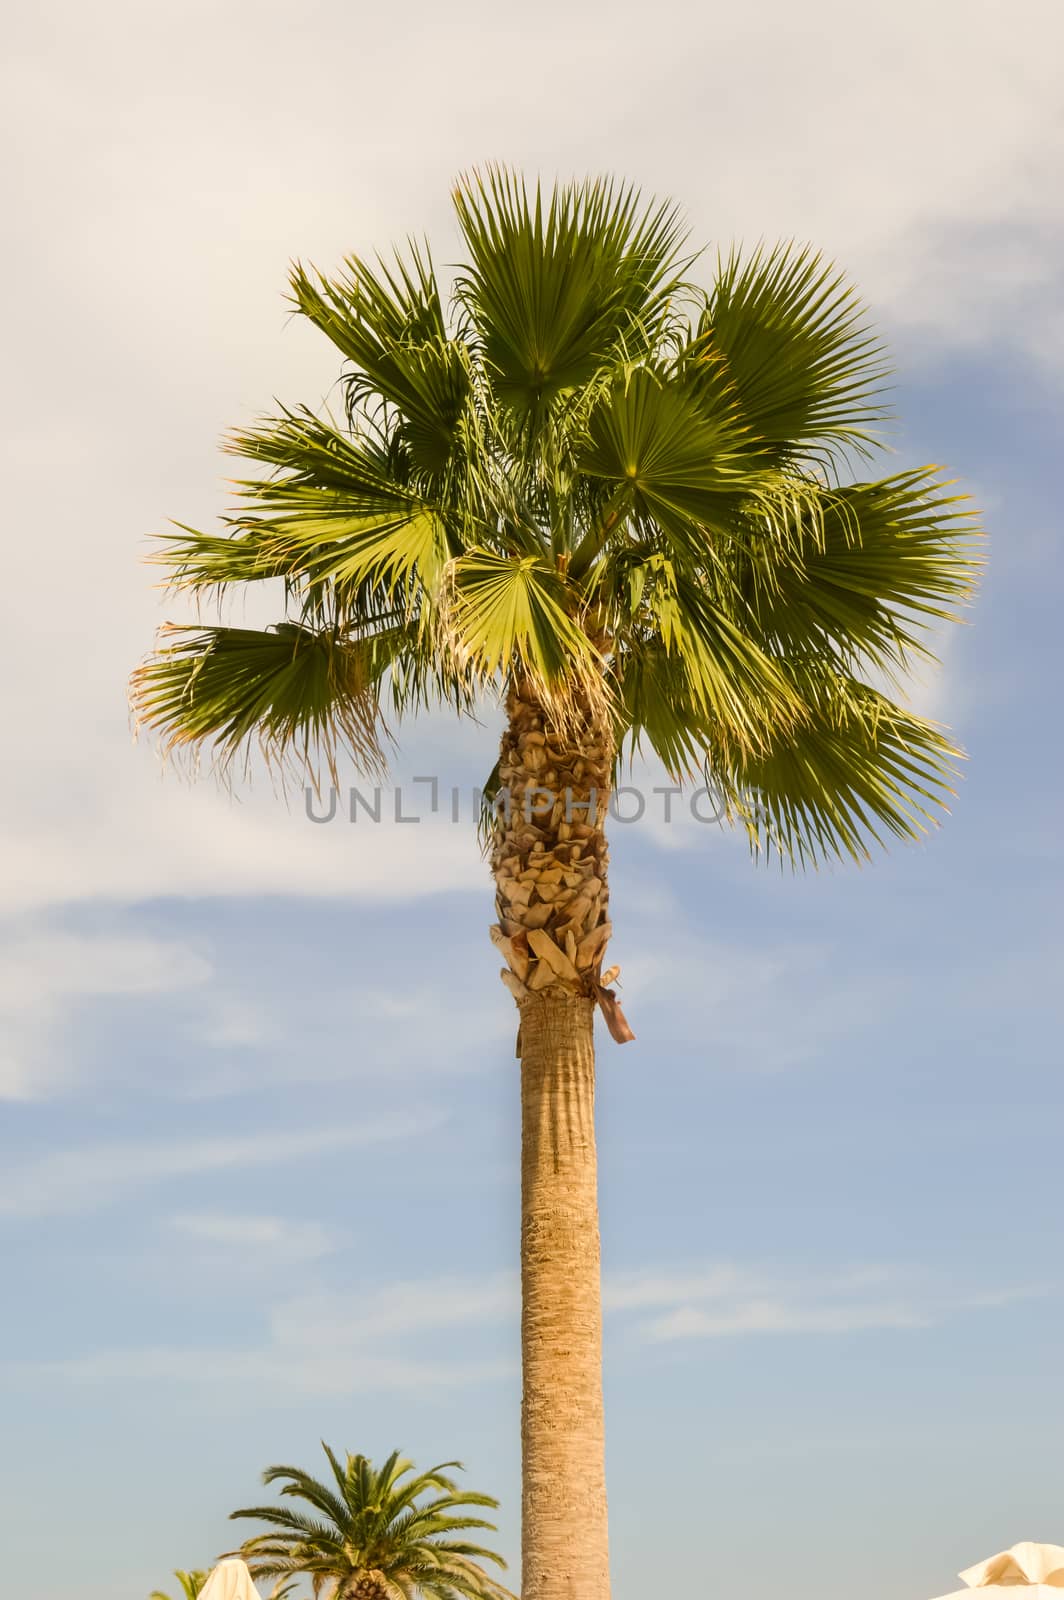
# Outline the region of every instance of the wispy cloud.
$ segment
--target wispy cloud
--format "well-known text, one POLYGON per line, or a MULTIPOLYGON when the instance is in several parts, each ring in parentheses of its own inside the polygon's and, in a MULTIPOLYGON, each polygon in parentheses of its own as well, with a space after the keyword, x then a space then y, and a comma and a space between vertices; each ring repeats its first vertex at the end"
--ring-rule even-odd
POLYGON ((874 1265, 861 1265, 838 1272, 805 1274, 724 1265, 706 1272, 630 1274, 606 1285, 606 1305, 618 1311, 660 1313, 634 1319, 631 1331, 639 1341, 651 1343, 763 1334, 844 1334, 878 1330, 920 1329, 935 1326, 960 1313, 999 1308, 1039 1292, 1026 1285, 943 1289, 940 1282, 923 1273, 874 1265))
POLYGON ((478 1331, 495 1328, 516 1313, 517 1279, 506 1274, 482 1279, 442 1278, 373 1286, 360 1293, 318 1293, 287 1298, 269 1310, 263 1344, 252 1348, 156 1348, 126 1351, 110 1350, 36 1366, 23 1364, 21 1369, 88 1381, 162 1379, 201 1383, 236 1382, 252 1387, 267 1384, 292 1390, 340 1395, 379 1389, 412 1389, 481 1381, 513 1372, 513 1360, 493 1350, 475 1356, 466 1353, 478 1331), (455 1344, 463 1353, 447 1354, 446 1333, 466 1330, 455 1344))
POLYGON ((57 1046, 63 1024, 78 1004, 94 999, 168 993, 203 983, 211 974, 211 964, 200 951, 176 941, 98 934, 92 937, 57 932, 44 936, 5 940, 0 948, 0 1024, 6 1039, 0 1059, 0 1099, 33 1099, 55 1090, 69 1068, 69 1054, 57 1046))
POLYGON ((440 1125, 443 1114, 428 1111, 372 1117, 359 1124, 288 1132, 283 1130, 172 1141, 151 1140, 108 1143, 52 1154, 10 1167, 0 1175, 0 1217, 31 1218, 91 1210, 111 1203, 132 1191, 179 1178, 191 1178, 241 1168, 286 1165, 324 1153, 413 1138, 440 1125))
POLYGON ((866 1026, 896 1002, 909 977, 881 966, 865 972, 853 971, 852 961, 829 943, 772 941, 741 943, 704 939, 696 929, 689 929, 673 950, 628 945, 625 963, 626 995, 634 1006, 659 1004, 658 995, 671 999, 682 992, 698 996, 705 1048, 721 1063, 744 1069, 771 1071, 797 1067, 822 1055, 828 1044, 866 1026), (837 976, 841 964, 846 966, 847 982, 841 990, 837 976))
MULTIPOLYGON (((237 1382, 253 1387, 263 1383, 299 1391, 348 1394, 375 1388, 423 1388, 510 1375, 514 1369, 503 1329, 516 1320, 519 1306, 517 1275, 502 1273, 482 1278, 443 1277, 363 1287, 354 1292, 315 1292, 284 1298, 267 1310, 262 1343, 249 1348, 157 1348, 103 1351, 42 1364, 21 1364, 17 1370, 90 1381, 162 1378, 196 1383, 237 1382)), ((603 1285, 611 1341, 626 1338, 630 1352, 648 1344, 722 1337, 859 1334, 875 1330, 907 1332, 936 1326, 957 1315, 1002 1308, 1038 1292, 1025 1285, 959 1289, 948 1295, 922 1274, 872 1265, 807 1276, 724 1264, 671 1274, 652 1271, 614 1275, 603 1285)))
MULTIPOLYGON (((290 995, 259 973, 238 975, 230 981, 239 992, 223 994, 217 1007, 191 1024, 192 1036, 210 1048, 196 1054, 172 1092, 189 1100, 211 1099, 251 1089, 264 1083, 350 1081, 353 1074, 361 1080, 463 1076, 492 1069, 514 1035, 514 1018, 508 1005, 497 1003, 503 991, 485 990, 489 1004, 463 1004, 468 973, 452 954, 436 955, 437 980, 420 982, 415 974, 406 987, 390 986, 395 973, 381 960, 379 980, 352 982, 348 973, 308 977, 301 1005, 294 1011, 290 995), (358 1043, 351 1055, 335 1050, 336 1039, 351 1037, 358 1043)), ((482 950, 483 976, 490 983, 492 965, 486 939, 482 950)))
POLYGON ((283 1265, 318 1259, 333 1252, 338 1243, 335 1233, 319 1222, 295 1220, 272 1216, 256 1216, 199 1212, 178 1214, 169 1220, 168 1227, 175 1235, 223 1259, 228 1264, 234 1262, 266 1263, 272 1271, 283 1265))
POLYGON ((373 1353, 358 1348, 330 1350, 324 1358, 301 1349, 229 1350, 160 1347, 133 1351, 112 1350, 43 1364, 22 1364, 18 1370, 24 1376, 36 1374, 92 1382, 162 1381, 234 1385, 340 1396, 380 1391, 451 1387, 508 1376, 515 1370, 513 1361, 455 1361, 373 1353))

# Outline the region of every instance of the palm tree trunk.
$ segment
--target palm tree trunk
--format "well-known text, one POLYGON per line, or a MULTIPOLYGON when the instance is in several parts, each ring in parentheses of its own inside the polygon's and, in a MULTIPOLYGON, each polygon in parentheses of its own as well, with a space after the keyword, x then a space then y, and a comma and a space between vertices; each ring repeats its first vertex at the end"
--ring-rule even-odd
POLYGON ((593 1012, 598 1000, 616 1037, 631 1037, 602 979, 601 965, 609 933, 605 822, 612 758, 608 724, 589 704, 560 730, 532 695, 515 686, 510 695, 499 768, 503 795, 496 821, 493 857, 499 919, 491 934, 508 962, 501 975, 518 1002, 522 1113, 522 1441, 523 1463, 522 1600, 609 1600, 609 1585, 601 1358, 601 1296, 594 1109, 593 1012))
POLYGON ((601 1355, 601 1303, 594 1122, 593 1001, 576 995, 531 997, 521 1008, 522 1192, 521 1228, 523 1401, 522 1600, 609 1600, 609 1582, 601 1355))

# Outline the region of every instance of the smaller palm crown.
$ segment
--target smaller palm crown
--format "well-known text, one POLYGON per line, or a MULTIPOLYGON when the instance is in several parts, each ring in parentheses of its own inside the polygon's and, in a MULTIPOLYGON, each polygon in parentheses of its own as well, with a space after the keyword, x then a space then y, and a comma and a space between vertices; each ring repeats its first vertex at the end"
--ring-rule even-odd
POLYGON ((363 1454, 348 1454, 343 1462, 323 1443, 333 1482, 321 1482, 296 1466, 271 1466, 263 1475, 265 1484, 280 1483, 282 1496, 304 1502, 308 1511, 278 1505, 243 1508, 232 1513, 233 1519, 250 1518, 267 1523, 271 1531, 250 1536, 235 1554, 242 1556, 255 1578, 309 1578, 314 1595, 336 1600, 513 1600, 508 1590, 485 1570, 484 1562, 506 1568, 502 1556, 467 1539, 471 1530, 495 1530, 495 1524, 470 1513, 470 1508, 496 1508, 496 1499, 460 1488, 449 1473, 461 1464, 447 1461, 420 1474, 396 1451, 377 1470, 363 1454))
POLYGON ((383 766, 389 719, 439 701, 474 716, 484 698, 520 684, 560 717, 591 700, 610 721, 617 758, 648 745, 678 781, 705 771, 757 850, 800 861, 866 853, 869 839, 919 836, 946 800, 956 753, 942 730, 897 702, 892 688, 929 649, 929 627, 956 615, 973 582, 972 521, 932 467, 866 481, 853 468, 875 454, 886 367, 859 300, 843 278, 810 249, 786 246, 719 258, 709 291, 691 283, 677 212, 609 182, 570 183, 546 195, 500 170, 461 181, 453 195, 468 260, 456 273, 449 315, 427 249, 412 245, 390 265, 352 257, 334 279, 295 268, 293 303, 345 357, 343 422, 292 409, 232 436, 229 447, 256 470, 236 485, 244 503, 220 534, 179 527, 159 557, 177 587, 220 596, 264 580, 284 588, 285 616, 271 629, 178 625, 133 677, 134 713, 173 750, 211 746, 223 763, 258 744, 269 756, 334 767, 340 748, 369 770, 383 766))

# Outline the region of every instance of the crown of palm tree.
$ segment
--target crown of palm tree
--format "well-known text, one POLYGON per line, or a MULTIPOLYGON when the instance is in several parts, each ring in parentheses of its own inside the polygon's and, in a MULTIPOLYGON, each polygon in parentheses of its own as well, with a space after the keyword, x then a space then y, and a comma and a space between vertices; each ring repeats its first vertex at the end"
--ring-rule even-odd
POLYGON ((484 1570, 483 1562, 507 1565, 497 1553, 468 1541, 465 1535, 473 1529, 494 1530, 495 1524, 467 1512, 470 1507, 495 1508, 499 1502, 488 1496, 460 1489, 448 1472, 461 1464, 449 1461, 420 1474, 395 1452, 377 1470, 365 1456, 348 1454, 344 1463, 323 1443, 334 1483, 323 1483, 295 1466, 271 1466, 263 1475, 264 1483, 281 1483, 281 1495, 301 1501, 312 1509, 306 1512, 275 1505, 234 1510, 233 1519, 250 1518, 268 1523, 272 1531, 248 1537, 236 1553, 244 1558, 255 1578, 309 1577, 315 1596, 325 1592, 337 1600, 419 1600, 513 1600, 508 1591, 484 1570))
POLYGON ((287 610, 275 627, 177 626, 133 679, 134 710, 174 750, 212 745, 223 764, 258 743, 268 756, 333 765, 341 748, 367 769, 382 765, 390 720, 431 701, 473 714, 481 698, 520 678, 558 719, 592 695, 612 721, 618 756, 648 745, 679 780, 705 769, 757 847, 797 861, 867 853, 868 840, 919 835, 947 796, 955 751, 942 731, 884 692, 928 648, 928 625, 956 614, 973 581, 970 518, 931 467, 867 481, 853 472, 876 448, 872 429, 883 416, 884 359, 852 289, 813 251, 789 246, 719 259, 708 292, 691 285, 677 213, 606 181, 529 192, 518 178, 496 169, 460 182, 453 197, 469 260, 456 274, 448 316, 427 249, 413 246, 389 264, 352 258, 334 279, 295 268, 294 302, 346 358, 342 421, 293 409, 231 437, 229 449, 259 470, 237 484, 242 503, 219 535, 180 527, 160 556, 176 585, 203 594, 279 579, 287 610))

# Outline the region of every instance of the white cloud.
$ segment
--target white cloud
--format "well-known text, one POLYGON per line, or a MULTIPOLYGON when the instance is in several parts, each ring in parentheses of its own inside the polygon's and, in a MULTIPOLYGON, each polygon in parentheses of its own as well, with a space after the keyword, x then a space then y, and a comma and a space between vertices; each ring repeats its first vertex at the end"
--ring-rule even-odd
POLYGON ((84 1212, 105 1206, 130 1193, 156 1184, 249 1167, 280 1166, 325 1153, 414 1138, 440 1125, 441 1115, 428 1112, 372 1116, 359 1125, 243 1134, 237 1133, 170 1141, 156 1139, 91 1145, 67 1151, 55 1151, 27 1162, 10 1164, 0 1175, 0 1217, 31 1218, 84 1212))
POLYGON ((54 1090, 69 1071, 69 1056, 58 1045, 62 1022, 77 1003, 94 998, 162 994, 202 983, 211 975, 211 965, 201 953, 176 941, 98 935, 90 937, 61 933, 7 942, 0 951, 0 1022, 6 1038, 0 1061, 0 1099, 29 1099, 54 1090))

